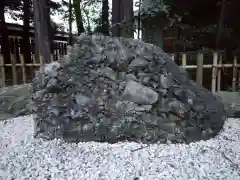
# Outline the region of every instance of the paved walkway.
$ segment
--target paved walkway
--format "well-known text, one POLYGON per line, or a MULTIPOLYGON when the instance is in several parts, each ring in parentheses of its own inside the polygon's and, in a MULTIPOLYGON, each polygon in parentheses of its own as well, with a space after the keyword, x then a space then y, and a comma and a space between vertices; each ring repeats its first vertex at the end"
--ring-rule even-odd
POLYGON ((240 113, 240 92, 232 92, 224 91, 220 91, 215 94, 220 97, 223 102, 225 106, 226 111, 227 110, 229 118, 230 117, 237 117, 235 116, 239 117, 240 113))
POLYGON ((18 98, 22 96, 30 95, 29 94, 29 89, 28 91, 29 84, 24 84, 26 85, 22 85, 10 86, 5 88, 1 88, 0 91, 0 120, 3 120, 11 118, 14 116, 10 110, 8 109, 12 102, 13 102, 18 98))

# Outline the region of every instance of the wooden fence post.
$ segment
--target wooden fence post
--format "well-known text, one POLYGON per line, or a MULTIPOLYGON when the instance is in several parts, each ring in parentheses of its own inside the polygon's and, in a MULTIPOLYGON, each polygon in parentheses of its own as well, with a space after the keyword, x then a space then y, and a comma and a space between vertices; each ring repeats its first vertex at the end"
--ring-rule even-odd
POLYGON ((203 60, 204 58, 203 53, 198 53, 197 58, 197 68, 196 72, 197 70, 196 75, 196 83, 200 85, 202 85, 203 77, 203 60))
POLYGON ((52 53, 50 56, 51 58, 51 62, 54 62, 54 58, 52 53))
POLYGON ((171 54, 171 58, 174 62, 175 60, 175 54, 171 54))
POLYGON ((40 56, 39 60, 40 58, 40 67, 43 66, 44 62, 43 56, 40 56))
POLYGON ((6 81, 5 72, 4 62, 3 55, 0 55, 0 68, 1 72, 0 77, 0 87, 5 87, 6 83, 5 85, 6 82, 4 81, 6 81))
POLYGON ((232 87, 232 91, 235 92, 236 91, 236 87, 237 73, 237 56, 234 56, 233 65, 233 72, 232 87))
POLYGON ((35 54, 32 54, 32 60, 33 64, 34 64, 38 63, 36 61, 35 54))
POLYGON ((15 57, 16 55, 11 54, 11 63, 12 69, 13 81, 13 85, 16 85, 17 83, 17 78, 16 63, 16 58, 15 57))
POLYGON ((182 54, 182 68, 186 69, 187 63, 187 54, 183 53, 185 54, 182 54))
MULTIPOLYGON (((240 89, 240 68, 238 68, 238 92, 240 89)), ((239 59, 236 60, 239 61, 239 59)), ((236 55, 236 57, 237 57, 237 56, 236 55)), ((238 63, 238 62, 237 61, 237 63, 238 63)))
POLYGON ((26 70, 24 58, 22 54, 20 54, 20 59, 22 71, 23 83, 24 84, 26 84, 27 80, 26 79, 26 70))
POLYGON ((216 91, 216 83, 217 69, 218 53, 214 52, 216 53, 213 53, 213 58, 212 73, 212 84, 211 89, 212 93, 215 93, 216 91))
POLYGON ((223 57, 220 53, 219 58, 219 62, 220 68, 218 68, 217 79, 217 91, 221 91, 221 74, 223 66, 222 61, 223 57))

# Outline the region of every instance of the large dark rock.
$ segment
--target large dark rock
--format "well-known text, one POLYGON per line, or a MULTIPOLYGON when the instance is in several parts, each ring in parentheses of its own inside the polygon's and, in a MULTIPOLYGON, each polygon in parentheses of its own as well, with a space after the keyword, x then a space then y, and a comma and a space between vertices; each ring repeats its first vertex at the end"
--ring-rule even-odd
POLYGON ((40 70, 33 82, 33 111, 36 115, 35 120, 36 125, 35 129, 36 137, 43 137, 49 139, 56 138, 62 138, 68 141, 105 141, 113 143, 124 140, 133 141, 139 141, 145 143, 158 142, 167 143, 172 142, 187 143, 203 139, 207 139, 216 135, 221 129, 226 118, 226 114, 222 103, 213 95, 207 90, 191 81, 186 71, 176 65, 167 54, 157 47, 137 40, 120 38, 115 38, 100 36, 89 36, 83 35, 79 37, 78 41, 69 51, 67 61, 59 63, 55 62, 46 66, 40 70))

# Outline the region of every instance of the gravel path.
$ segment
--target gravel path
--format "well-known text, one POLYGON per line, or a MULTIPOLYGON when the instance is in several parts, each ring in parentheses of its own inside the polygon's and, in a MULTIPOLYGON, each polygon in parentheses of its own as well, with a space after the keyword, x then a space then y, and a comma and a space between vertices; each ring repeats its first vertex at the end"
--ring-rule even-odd
POLYGON ((223 132, 215 138, 207 141, 202 141, 188 145, 169 145, 157 144, 142 148, 142 144, 132 143, 120 143, 112 145, 105 143, 90 143, 68 144, 58 140, 50 141, 39 140, 33 139, 32 135, 33 125, 32 116, 26 116, 0 122, 0 180, 25 180, 29 179, 36 180, 130 180, 226 180, 240 180, 240 121, 237 119, 228 119, 223 132))

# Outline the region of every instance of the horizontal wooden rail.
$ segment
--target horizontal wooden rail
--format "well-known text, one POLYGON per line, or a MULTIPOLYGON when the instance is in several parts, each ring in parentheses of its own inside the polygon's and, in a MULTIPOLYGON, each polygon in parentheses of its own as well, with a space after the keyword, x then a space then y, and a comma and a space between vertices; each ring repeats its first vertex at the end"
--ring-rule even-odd
MULTIPOLYGON (((29 64, 23 64, 25 65, 23 66, 33 67, 31 66, 37 67, 42 65, 39 63, 34 63, 36 64, 27 63, 29 64)), ((12 67, 12 64, 2 64, 4 65, 0 65, 0 66, 11 67, 12 67)), ((19 64, 15 64, 15 66, 22 67, 23 65, 18 63, 19 64)))
MULTIPOLYGON (((34 55, 32 55, 32 59, 33 63, 25 63, 24 58, 22 54, 19 54, 19 57, 20 63, 16 63, 16 56, 15 54, 11 54, 11 63, 5 64, 4 61, 3 55, 0 54, 0 87, 5 87, 7 79, 6 78, 6 68, 8 68, 10 67, 12 75, 11 75, 13 83, 12 85, 16 85, 19 79, 18 77, 17 70, 20 70, 22 77, 22 82, 23 84, 28 83, 27 80, 27 68, 32 68, 37 69, 41 67, 44 63, 43 59, 41 56, 39 59, 40 62, 36 63, 36 61, 34 55)), ((53 62, 54 61, 53 56, 55 55, 51 55, 51 62, 53 62)), ((62 57, 61 55, 60 57, 62 57)))
MULTIPOLYGON (((17 36, 9 35, 9 37, 8 35, 9 39, 23 39, 23 37, 21 36, 17 36)), ((63 40, 58 40, 54 39, 53 42, 61 42, 67 44, 68 44, 68 42, 63 40)), ((33 40, 36 38, 32 37, 29 37, 29 40, 33 40)))
MULTIPOLYGON (((235 55, 232 61, 234 63, 223 64, 223 54, 222 54, 218 52, 213 52, 213 59, 212 64, 205 64, 203 63, 204 59, 204 53, 198 52, 197 51, 196 61, 196 65, 188 65, 187 62, 188 53, 182 53, 181 56, 181 64, 180 66, 185 69, 196 69, 196 82, 201 85, 202 84, 203 74, 203 69, 212 69, 212 78, 211 89, 212 93, 214 93, 221 90, 221 70, 224 68, 232 68, 233 75, 232 76, 232 91, 237 91, 235 90, 240 89, 240 64, 238 64, 238 57, 235 55)), ((170 55, 173 60, 174 56, 170 55)))
MULTIPOLYGON (((216 67, 221 68, 226 68, 224 67, 229 68, 234 67, 234 65, 232 64, 217 64, 216 67)), ((195 65, 188 65, 184 66, 186 69, 195 69, 199 66, 195 65)), ((207 65, 203 65, 203 68, 211 68, 215 66, 211 64, 205 64, 207 65)), ((240 64, 236 64, 235 67, 240 67, 240 64)), ((179 67, 184 67, 182 65, 179 67)))

